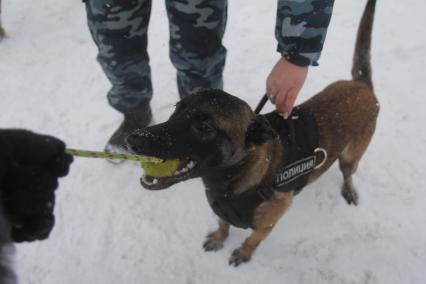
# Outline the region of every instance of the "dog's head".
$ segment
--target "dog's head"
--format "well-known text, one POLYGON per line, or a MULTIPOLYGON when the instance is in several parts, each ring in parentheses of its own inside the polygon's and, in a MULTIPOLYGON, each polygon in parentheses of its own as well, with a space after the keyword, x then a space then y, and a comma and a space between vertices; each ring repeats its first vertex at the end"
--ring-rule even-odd
POLYGON ((166 122, 134 132, 126 139, 130 149, 137 154, 157 157, 164 159, 179 159, 180 163, 177 171, 170 176, 162 178, 155 178, 145 175, 141 180, 142 185, 149 190, 163 189, 181 181, 210 174, 215 171, 222 170, 237 164, 244 160, 252 149, 262 144, 270 138, 275 136, 275 132, 262 116, 256 116, 247 103, 220 90, 205 90, 198 93, 184 98, 177 104, 174 112, 166 122))

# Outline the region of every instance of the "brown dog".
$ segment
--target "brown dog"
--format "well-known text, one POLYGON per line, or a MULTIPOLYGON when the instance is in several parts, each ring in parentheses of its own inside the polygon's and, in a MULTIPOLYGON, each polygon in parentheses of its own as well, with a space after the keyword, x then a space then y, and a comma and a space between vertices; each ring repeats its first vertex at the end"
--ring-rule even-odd
POLYGON ((204 247, 207 251, 220 249, 228 235, 230 224, 245 228, 250 226, 254 231, 238 249, 234 250, 229 263, 235 265, 248 261, 261 241, 266 238, 280 218, 289 207, 295 194, 305 185, 313 182, 338 159, 344 180, 342 194, 348 203, 356 205, 358 201, 357 194, 352 184, 352 176, 373 135, 379 110, 378 102, 374 94, 371 76, 370 55, 371 34, 376 0, 369 0, 359 27, 352 72, 353 80, 335 82, 306 102, 296 108, 291 118, 286 121, 276 111, 265 115, 256 115, 246 103, 237 98, 218 90, 205 91, 182 99, 167 122, 135 132, 126 139, 132 151, 139 154, 155 156, 165 159, 180 159, 179 169, 171 176, 159 178, 145 176, 140 180, 143 186, 150 190, 164 189, 178 182, 196 177, 201 177, 206 187, 206 193, 213 210, 221 217, 218 229, 207 236, 204 247), (312 120, 315 127, 306 131, 298 128, 305 123, 312 125, 312 120), (302 158, 288 159, 298 151, 305 153, 302 158), (295 182, 294 187, 289 189, 285 186, 295 182), (319 156, 315 149, 321 149, 319 156), (299 144, 306 143, 307 148, 299 144), (318 165, 318 159, 323 161, 318 165))

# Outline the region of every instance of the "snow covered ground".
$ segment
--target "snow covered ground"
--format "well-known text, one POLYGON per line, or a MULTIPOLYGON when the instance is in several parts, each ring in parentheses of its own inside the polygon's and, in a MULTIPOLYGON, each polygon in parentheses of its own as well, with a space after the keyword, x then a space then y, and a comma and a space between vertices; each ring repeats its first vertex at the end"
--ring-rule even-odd
MULTIPOLYGON (((57 225, 48 241, 18 245, 17 269, 22 283, 129 283, 426 283, 426 196, 425 157, 426 133, 421 125, 426 121, 425 94, 426 39, 424 35, 426 2, 418 0, 409 1, 378 0, 372 52, 376 92, 382 106, 377 131, 355 177, 360 196, 360 206, 348 207, 339 193, 342 178, 335 165, 316 183, 303 191, 269 237, 261 245, 250 262, 237 268, 227 266, 230 254, 250 232, 233 228, 224 249, 215 253, 204 253, 202 243, 207 232, 215 228, 216 220, 206 201, 200 180, 193 180, 179 184, 167 191, 151 192, 143 190, 139 184, 140 169, 133 163, 115 166, 101 160, 75 159, 70 176, 61 181, 56 207, 57 225)), ((81 1, 45 1, 3 0, 3 23, 10 37, 0 43, 0 127, 26 128, 60 137, 71 147, 102 149, 106 140, 120 121, 120 115, 108 106, 105 97, 109 84, 95 60, 96 50, 86 27, 85 10, 81 1)), ((277 57, 273 35, 276 1, 245 0, 229 2, 229 19, 225 42, 229 52, 225 76, 225 90, 244 99, 254 107, 263 93, 266 77, 277 57)), ((349 78, 356 28, 365 3, 361 1, 337 1, 320 67, 312 69, 298 102, 308 98, 334 80, 349 78)), ((153 102, 156 122, 164 121, 170 114, 177 99, 174 71, 168 59, 168 27, 163 1, 154 1, 149 33, 155 95, 153 102)))

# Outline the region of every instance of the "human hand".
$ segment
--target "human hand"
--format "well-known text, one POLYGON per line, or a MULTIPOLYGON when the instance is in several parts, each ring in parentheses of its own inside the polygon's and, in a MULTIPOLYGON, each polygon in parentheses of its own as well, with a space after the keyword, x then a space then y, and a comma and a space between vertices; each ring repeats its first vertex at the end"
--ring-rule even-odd
POLYGON ((73 157, 65 153, 65 144, 58 139, 50 136, 36 134, 25 130, 0 130, 0 192, 5 216, 11 225, 11 237, 16 242, 30 241, 46 239, 49 235, 54 225, 54 217, 53 213, 55 198, 54 190, 58 187, 58 178, 67 175, 73 157))
POLYGON ((290 115, 298 94, 301 89, 302 88, 308 73, 308 66, 304 67, 295 65, 286 60, 285 58, 281 57, 275 65, 268 76, 266 84, 267 95, 271 101, 275 106, 277 111, 283 115, 285 119, 290 115))

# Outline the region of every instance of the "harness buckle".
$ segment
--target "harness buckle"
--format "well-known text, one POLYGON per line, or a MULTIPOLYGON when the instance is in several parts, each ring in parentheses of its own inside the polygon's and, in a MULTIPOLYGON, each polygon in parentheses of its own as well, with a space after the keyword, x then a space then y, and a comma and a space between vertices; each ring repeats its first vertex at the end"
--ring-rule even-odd
POLYGON ((321 148, 316 148, 314 151, 315 155, 316 154, 319 152, 321 152, 323 155, 324 156, 322 161, 320 162, 322 163, 320 163, 314 167, 315 170, 323 166, 327 159, 328 155, 327 156, 327 151, 325 149, 321 148))

